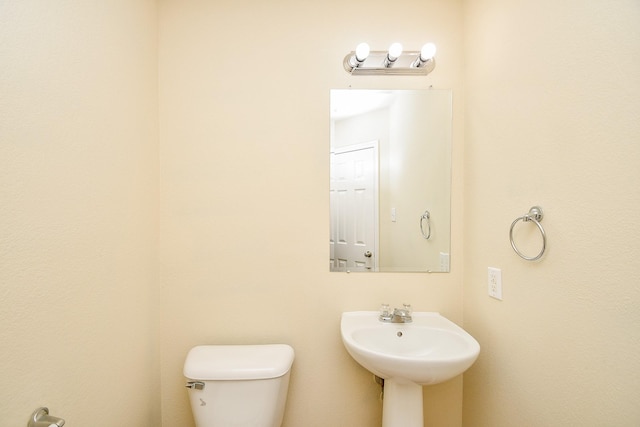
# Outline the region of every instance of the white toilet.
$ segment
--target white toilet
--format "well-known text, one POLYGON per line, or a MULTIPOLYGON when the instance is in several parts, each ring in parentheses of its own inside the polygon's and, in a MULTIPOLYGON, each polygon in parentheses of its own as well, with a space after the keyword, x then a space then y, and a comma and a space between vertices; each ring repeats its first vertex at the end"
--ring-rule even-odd
POLYGON ((290 369, 294 359, 294 352, 291 346, 280 344, 271 345, 212 345, 196 346, 189 351, 184 366, 184 375, 188 380, 187 386, 196 427, 281 427, 289 384, 290 369))

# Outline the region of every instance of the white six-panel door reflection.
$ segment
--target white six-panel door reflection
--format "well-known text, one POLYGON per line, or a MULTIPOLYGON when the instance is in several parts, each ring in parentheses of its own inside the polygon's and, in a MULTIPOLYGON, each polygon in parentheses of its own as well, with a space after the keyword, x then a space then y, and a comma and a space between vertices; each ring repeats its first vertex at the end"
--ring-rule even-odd
POLYGON ((331 154, 331 177, 330 200, 331 207, 330 266, 332 271, 377 271, 377 238, 378 220, 377 216, 378 206, 377 194, 378 172, 378 145, 376 140, 371 142, 344 147, 334 150, 331 154))

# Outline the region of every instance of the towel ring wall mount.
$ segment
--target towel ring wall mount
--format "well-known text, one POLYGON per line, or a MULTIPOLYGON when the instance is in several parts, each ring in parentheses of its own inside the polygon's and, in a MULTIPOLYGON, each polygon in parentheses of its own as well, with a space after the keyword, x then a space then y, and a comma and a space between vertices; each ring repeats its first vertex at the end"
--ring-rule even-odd
POLYGON ((540 259, 544 253, 546 248, 546 234, 544 229, 541 224, 541 222, 544 216, 542 208, 538 206, 534 206, 530 208, 529 212, 513 221, 511 225, 509 234, 511 246, 520 257, 528 261, 534 261, 540 259), (514 241, 513 234, 514 227, 519 221, 528 222, 533 222, 539 230, 542 236, 542 250, 535 256, 528 256, 522 253, 517 247, 514 241))

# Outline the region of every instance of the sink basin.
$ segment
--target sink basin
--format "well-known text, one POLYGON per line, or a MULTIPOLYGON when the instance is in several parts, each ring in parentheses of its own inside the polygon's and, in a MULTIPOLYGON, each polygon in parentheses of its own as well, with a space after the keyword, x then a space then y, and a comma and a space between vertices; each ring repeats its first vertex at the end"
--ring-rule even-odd
POLYGON ((383 416, 382 427, 422 427, 424 422, 423 411, 422 386, 435 384, 449 380, 461 374, 473 364, 479 355, 480 347, 477 341, 463 329, 436 312, 413 312, 411 323, 387 323, 379 321, 377 311, 343 312, 341 322, 341 336, 348 353, 362 366, 384 380, 383 416))
POLYGON ((341 333, 344 345, 351 356, 362 366, 383 379, 392 379, 424 385, 434 384, 446 381, 462 373, 472 365, 479 355, 480 347, 477 341, 459 326, 435 312, 413 312, 413 323, 386 323, 378 321, 378 312, 374 311, 343 312, 341 324, 341 333))

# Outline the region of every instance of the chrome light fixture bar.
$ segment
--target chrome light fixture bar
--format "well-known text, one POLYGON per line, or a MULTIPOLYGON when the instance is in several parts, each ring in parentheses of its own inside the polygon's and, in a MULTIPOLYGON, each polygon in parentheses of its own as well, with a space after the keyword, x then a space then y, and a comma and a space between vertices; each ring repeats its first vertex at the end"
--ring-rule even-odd
POLYGON ((435 69, 435 58, 436 48, 433 43, 428 43, 422 47, 421 51, 403 51, 401 43, 395 43, 391 45, 388 51, 370 51, 369 47, 366 43, 362 43, 357 46, 356 50, 351 52, 345 56, 343 63, 345 70, 353 75, 426 75, 435 69))

